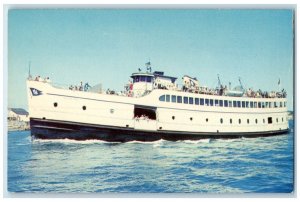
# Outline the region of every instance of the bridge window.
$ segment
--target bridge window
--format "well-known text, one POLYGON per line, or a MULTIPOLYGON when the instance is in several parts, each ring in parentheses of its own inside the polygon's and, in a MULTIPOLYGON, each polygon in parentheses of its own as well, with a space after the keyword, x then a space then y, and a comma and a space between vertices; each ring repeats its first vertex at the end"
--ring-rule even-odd
POLYGON ((265 108, 265 102, 262 102, 262 108, 265 108))
POLYGON ((229 107, 232 107, 232 101, 230 99, 229 103, 229 107))
POLYGON ((282 107, 283 106, 281 101, 280 103, 280 107, 282 107))
POLYGON ((286 102, 284 102, 284 107, 286 107, 286 102))
POLYGON ((223 119, 221 117, 220 122, 222 125, 223 123, 223 119))
POLYGON ((246 108, 249 108, 249 101, 246 101, 246 108))
POLYGON ((182 96, 177 96, 177 103, 182 103, 182 96))
POLYGON ((232 119, 230 119, 230 124, 232 124, 232 119))
POLYGON ((210 99, 210 106, 214 106, 214 100, 212 99, 210 99))
POLYGON ((160 101, 164 102, 165 100, 165 95, 163 95, 159 97, 159 101, 160 101))
POLYGON ((166 95, 166 102, 170 102, 170 95, 166 95))
POLYGON ((257 102, 254 102, 254 108, 257 108, 257 102))
POLYGON ((239 107, 240 109, 241 105, 241 101, 237 101, 237 107, 239 107))
POLYGON ((253 102, 251 100, 250 104, 250 108, 253 108, 254 106, 253 102))
POLYGON ((193 104, 193 98, 191 97, 189 97, 189 104, 193 104))
POLYGON ((188 104, 188 97, 184 97, 184 104, 188 104))
POLYGON ((202 98, 200 98, 200 105, 204 105, 204 99, 202 98))
POLYGON ((241 124, 241 119, 239 119, 239 124, 241 124))
POLYGON ((242 101, 242 108, 245 108, 245 101, 242 101))
POLYGON ((274 107, 277 108, 278 106, 277 107, 277 102, 274 102, 274 107))
POLYGON ((195 104, 198 105, 199 105, 199 98, 195 98, 195 104))
POLYGON ((152 82, 152 78, 151 77, 147 77, 147 82, 151 83, 152 82))

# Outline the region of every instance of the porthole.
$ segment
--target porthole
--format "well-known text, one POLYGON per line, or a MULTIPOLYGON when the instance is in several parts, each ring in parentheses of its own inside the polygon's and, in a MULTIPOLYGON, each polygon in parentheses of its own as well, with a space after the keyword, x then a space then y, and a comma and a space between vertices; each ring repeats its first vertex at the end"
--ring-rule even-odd
POLYGON ((222 125, 223 123, 223 119, 221 117, 220 122, 222 125))
POLYGON ((194 118, 190 117, 190 121, 194 120, 192 119, 194 118))
POLYGON ((248 118, 247 120, 247 124, 251 123, 250 122, 248 118))
POLYGON ((263 123, 265 123, 265 119, 263 119, 263 123))
POLYGON ((175 116, 172 116, 173 121, 175 118, 175 116))
POLYGON ((208 122, 208 118, 206 118, 206 122, 208 122))
POLYGON ((232 124, 232 119, 230 119, 230 124, 232 124))
POLYGON ((278 123, 278 118, 276 118, 276 122, 278 123))
POLYGON ((54 102, 54 107, 57 107, 58 106, 57 102, 54 102))
POLYGON ((85 110, 86 110, 86 106, 83 106, 82 109, 85 110))
POLYGON ((282 116, 282 122, 284 122, 284 118, 282 116))
POLYGON ((241 119, 239 119, 239 124, 241 124, 241 119))

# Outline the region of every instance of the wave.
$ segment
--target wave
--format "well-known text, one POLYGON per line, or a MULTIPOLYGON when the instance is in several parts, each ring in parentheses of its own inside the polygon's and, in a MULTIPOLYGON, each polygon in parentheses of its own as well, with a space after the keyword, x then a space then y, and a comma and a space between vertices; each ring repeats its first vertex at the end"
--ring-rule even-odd
POLYGON ((181 140, 176 142, 181 142, 191 144, 207 143, 211 143, 212 139, 208 139, 210 138, 206 139, 194 140, 181 140))
POLYGON ((89 140, 76 140, 65 138, 67 139, 33 139, 33 143, 55 143, 72 144, 112 144, 121 143, 119 142, 110 142, 102 140, 93 139, 89 140))

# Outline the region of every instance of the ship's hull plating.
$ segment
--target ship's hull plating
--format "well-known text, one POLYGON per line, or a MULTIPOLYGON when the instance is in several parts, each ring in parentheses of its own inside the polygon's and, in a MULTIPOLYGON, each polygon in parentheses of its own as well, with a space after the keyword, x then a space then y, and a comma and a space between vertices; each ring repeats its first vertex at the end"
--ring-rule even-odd
POLYGON ((288 133, 288 129, 283 130, 239 133, 202 133, 190 132, 166 131, 162 130, 156 131, 138 130, 131 128, 116 127, 72 122, 41 119, 30 118, 31 131, 31 135, 35 138, 44 139, 63 139, 86 140, 102 140, 111 142, 115 142, 142 141, 156 141, 162 139, 171 141, 186 140, 196 140, 208 138, 228 138, 255 137, 277 135, 288 133))

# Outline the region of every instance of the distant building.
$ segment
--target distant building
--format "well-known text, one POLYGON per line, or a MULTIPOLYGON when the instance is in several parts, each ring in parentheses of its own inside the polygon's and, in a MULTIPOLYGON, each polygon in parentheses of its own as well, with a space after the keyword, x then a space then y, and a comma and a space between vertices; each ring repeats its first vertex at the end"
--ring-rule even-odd
POLYGON ((21 108, 9 108, 8 111, 8 121, 18 121, 29 122, 29 113, 25 110, 21 108))

